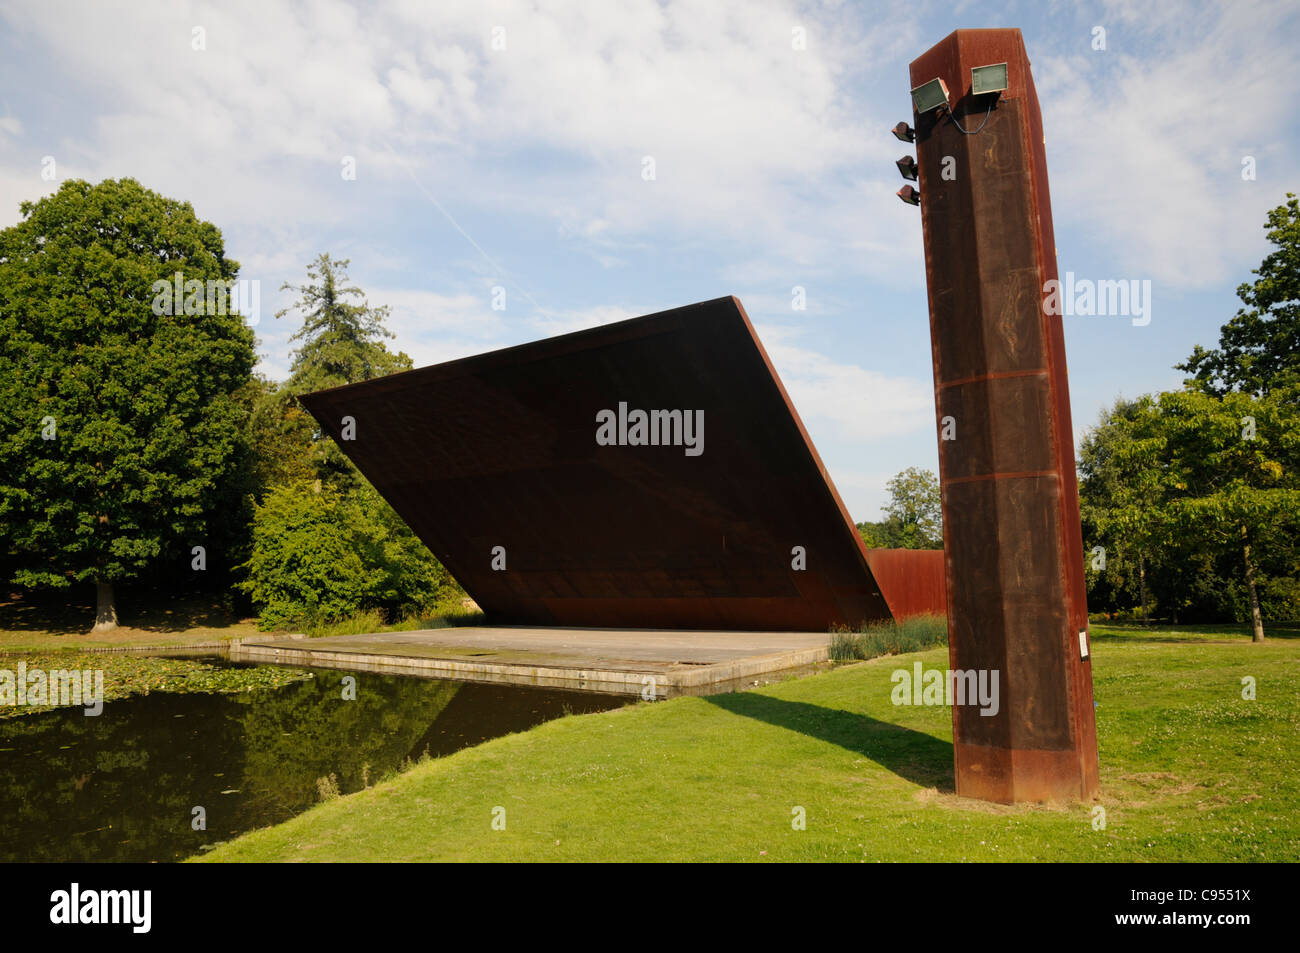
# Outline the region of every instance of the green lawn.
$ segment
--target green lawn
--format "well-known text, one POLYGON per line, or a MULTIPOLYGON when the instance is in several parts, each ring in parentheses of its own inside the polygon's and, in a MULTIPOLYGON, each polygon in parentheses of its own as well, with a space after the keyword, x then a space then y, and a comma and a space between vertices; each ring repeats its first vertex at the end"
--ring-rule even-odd
POLYGON ((610 713, 568 717, 415 767, 384 784, 321 805, 282 825, 250 833, 217 848, 203 859, 223 861, 616 860, 935 860, 940 861, 1299 860, 1300 848, 1300 641, 1293 635, 1252 646, 1234 626, 1199 637, 1182 629, 1157 634, 1097 625, 1094 630, 1094 668, 1106 828, 1094 831, 1091 805, 1005 807, 961 799, 952 794, 951 714, 947 708, 897 707, 890 703, 890 671, 920 658, 927 667, 946 667, 945 649, 870 661, 744 693, 643 704, 610 713), (1258 699, 1241 699, 1241 678, 1256 678, 1258 699), (792 810, 806 809, 806 830, 792 830, 792 810), (505 808, 505 830, 492 829, 493 811, 505 808))

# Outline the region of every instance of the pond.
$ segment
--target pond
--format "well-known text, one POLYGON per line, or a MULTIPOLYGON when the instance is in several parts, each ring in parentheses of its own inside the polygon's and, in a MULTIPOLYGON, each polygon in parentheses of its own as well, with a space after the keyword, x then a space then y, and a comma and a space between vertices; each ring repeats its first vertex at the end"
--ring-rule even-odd
POLYGON ((109 702, 99 717, 86 717, 81 708, 63 708, 0 720, 0 861, 176 861, 247 831, 287 820, 333 793, 352 793, 424 756, 437 757, 568 714, 614 709, 629 703, 626 698, 581 692, 437 680, 363 672, 310 669, 310 677, 278 688, 234 694, 157 692, 109 702), (348 677, 355 678, 355 699, 345 699, 348 677), (199 830, 195 808, 203 808, 206 827, 199 830))

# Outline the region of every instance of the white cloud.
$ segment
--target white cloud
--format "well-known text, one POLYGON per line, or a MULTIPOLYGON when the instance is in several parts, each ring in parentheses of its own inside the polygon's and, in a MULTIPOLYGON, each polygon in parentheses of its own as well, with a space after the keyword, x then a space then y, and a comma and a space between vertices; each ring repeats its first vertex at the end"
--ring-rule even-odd
POLYGON ((819 429, 832 439, 872 439, 915 432, 928 426, 933 420, 933 392, 928 383, 911 378, 891 376, 853 364, 841 363, 814 351, 789 343, 789 336, 777 328, 762 326, 756 329, 798 413, 810 430, 819 429))
POLYGON ((1256 3, 1245 17, 1236 6, 1180 8, 1112 3, 1098 20, 1108 25, 1107 50, 1035 60, 1034 68, 1043 108, 1057 225, 1081 224, 1114 264, 1114 277, 1145 277, 1197 289, 1234 278, 1259 260, 1265 210, 1278 204, 1300 175, 1300 164, 1278 127, 1295 121, 1280 97, 1300 81, 1300 59, 1295 56, 1294 38, 1300 26, 1293 4, 1256 3), (1254 183, 1241 180, 1242 157, 1255 155, 1260 177, 1254 183))
POLYGON ((401 330, 416 336, 432 331, 457 330, 465 336, 492 339, 500 336, 503 329, 502 312, 492 310, 489 294, 476 295, 468 293, 449 295, 429 291, 378 287, 367 290, 367 297, 372 303, 386 305, 391 309, 389 324, 394 331, 401 330))
POLYGON ((844 77, 874 54, 896 52, 902 34, 882 26, 866 33, 841 30, 841 10, 805 11, 781 0, 743 3, 638 0, 619 4, 495 2, 480 4, 391 3, 356 7, 332 0, 297 8, 248 0, 217 5, 3 5, 3 18, 103 103, 82 136, 65 145, 91 178, 128 174, 161 191, 184 196, 226 225, 295 220, 303 227, 343 223, 366 208, 337 175, 342 155, 355 156, 359 173, 408 194, 412 187, 386 144, 410 162, 435 195, 527 215, 568 216, 585 224, 571 236, 607 268, 622 265, 627 249, 643 247, 648 233, 668 228, 678 245, 729 239, 822 268, 870 268, 879 263, 857 253, 865 245, 898 258, 888 238, 897 210, 882 219, 863 210, 871 195, 849 173, 892 158, 875 104, 853 100, 844 77), (501 174, 502 165, 539 148, 564 157, 564 171, 501 174), (507 49, 494 52, 488 43, 494 25, 506 29, 507 49), (641 180, 644 155, 656 157, 657 181, 641 180), (791 30, 807 29, 808 50, 792 50, 791 30), (191 48, 194 27, 205 29, 205 50, 191 48))
POLYGON ((40 178, 38 166, 33 165, 26 173, 12 167, 6 168, 0 166, 0 227, 8 227, 21 221, 20 203, 24 201, 36 201, 54 191, 56 183, 45 182, 40 178))

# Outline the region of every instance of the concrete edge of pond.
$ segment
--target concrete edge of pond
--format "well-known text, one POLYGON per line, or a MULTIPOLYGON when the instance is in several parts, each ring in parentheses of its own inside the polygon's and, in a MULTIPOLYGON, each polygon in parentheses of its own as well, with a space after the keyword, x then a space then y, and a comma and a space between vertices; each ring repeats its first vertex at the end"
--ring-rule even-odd
POLYGON ((820 633, 707 633, 655 630, 615 632, 633 644, 621 654, 640 657, 609 657, 611 630, 523 629, 524 639, 512 639, 512 630, 479 630, 473 642, 467 629, 410 633, 349 636, 318 640, 267 639, 231 642, 229 655, 232 660, 346 669, 646 697, 653 688, 654 698, 712 694, 734 690, 760 677, 797 675, 829 660, 829 635, 820 633), (475 656, 500 656, 494 660, 475 656))
POLYGON ((259 643, 278 641, 297 641, 307 639, 307 635, 300 633, 285 633, 275 635, 218 639, 156 643, 144 642, 127 642, 116 645, 72 645, 27 646, 20 648, 0 648, 0 658, 26 656, 50 653, 83 654, 153 654, 190 652, 197 655, 212 654, 213 650, 224 650, 246 641, 255 641, 259 643))

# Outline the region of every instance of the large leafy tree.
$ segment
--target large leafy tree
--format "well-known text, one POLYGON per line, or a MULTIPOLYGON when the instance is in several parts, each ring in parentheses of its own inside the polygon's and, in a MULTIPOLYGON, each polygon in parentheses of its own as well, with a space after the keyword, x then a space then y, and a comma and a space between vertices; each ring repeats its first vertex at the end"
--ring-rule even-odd
POLYGON ((1262 563, 1289 563, 1300 519, 1300 419, 1294 389, 1280 388, 1262 398, 1234 391, 1221 397, 1190 389, 1119 403, 1085 439, 1081 455, 1081 507, 1084 521, 1107 546, 1122 553, 1127 546, 1140 561, 1150 558, 1182 570, 1188 585, 1205 564, 1233 566, 1244 587, 1255 641, 1265 639, 1259 595, 1262 563))
POLYGON ((299 313, 303 324, 291 338, 301 343, 294 352, 290 378, 278 387, 259 377, 255 382, 250 438, 256 448, 261 492, 253 524, 253 543, 241 587, 259 610, 262 626, 310 625, 335 620, 365 609, 379 609, 391 616, 453 600, 462 593, 446 571, 296 400, 297 395, 378 377, 413 367, 408 355, 389 351, 383 340, 393 336, 383 325, 389 309, 369 306, 362 291, 347 281, 347 262, 322 253, 309 267, 306 284, 283 286, 298 293, 299 299, 276 317, 299 313))
POLYGON ((386 306, 369 306, 361 289, 348 283, 349 259, 334 259, 326 252, 306 267, 310 281, 299 287, 286 282, 282 289, 297 291, 301 297, 294 305, 277 313, 277 319, 295 310, 303 315, 303 325, 290 339, 303 342, 295 352, 289 384, 293 393, 306 393, 330 387, 367 380, 411 368, 413 364, 406 353, 391 353, 382 341, 395 335, 383 325, 390 311, 386 306))
POLYGON ((1112 408, 1103 412, 1097 425, 1086 434, 1080 447, 1080 514, 1083 525, 1096 534, 1085 541, 1102 547, 1087 560, 1088 568, 1105 566, 1104 575, 1115 587, 1136 592, 1144 622, 1148 613, 1148 570, 1153 553, 1170 556, 1178 541, 1170 536, 1158 505, 1166 496, 1167 469, 1159 463, 1165 442, 1159 427, 1155 398, 1148 396, 1132 401, 1118 400, 1112 408))
POLYGON ((1255 642, 1265 640, 1258 594, 1261 558, 1275 558, 1279 548, 1291 546, 1300 527, 1300 423, 1295 388, 1275 388, 1268 397, 1257 398, 1245 393, 1227 393, 1220 399, 1204 393, 1186 391, 1163 394, 1159 403, 1165 431, 1170 490, 1165 509, 1174 532, 1203 539, 1205 547, 1236 555, 1245 585, 1255 642))
POLYGON ((135 577, 166 554, 188 560, 190 546, 204 544, 215 510, 239 464, 244 413, 235 393, 248 382, 255 358, 253 333, 218 293, 238 276, 238 263, 226 257, 220 230, 196 217, 191 205, 163 197, 128 178, 99 183, 69 180, 51 197, 21 204, 22 222, 0 232, 0 535, 18 559, 13 581, 28 586, 95 582, 98 595, 96 630, 117 625, 113 583, 135 577), (181 298, 160 295, 159 287, 173 287, 178 273, 187 285, 181 298))
POLYGON ((316 426, 307 411, 283 393, 281 385, 256 372, 242 394, 248 411, 247 439, 250 449, 249 492, 258 501, 273 487, 315 480, 318 475, 313 460, 312 436, 316 426))
POLYGON ((896 475, 886 485, 891 495, 890 503, 883 509, 887 517, 901 525, 905 537, 915 539, 919 545, 910 548, 936 548, 942 544, 942 507, 939 481, 933 472, 918 467, 911 467, 896 475))
POLYGON ((886 485, 890 495, 890 501, 882 509, 883 521, 859 523, 857 528, 869 547, 878 548, 935 549, 942 548, 942 507, 939 481, 932 471, 915 467, 910 467, 891 478, 886 485))
POLYGON ((304 285, 283 284, 283 289, 298 292, 299 298, 293 305, 278 312, 277 319, 293 313, 301 314, 302 325, 290 339, 301 342, 294 352, 290 378, 281 386, 267 393, 254 412, 259 431, 279 446, 277 468, 288 475, 294 468, 286 458, 286 450, 309 460, 317 479, 342 487, 359 486, 360 475, 332 441, 322 437, 316 424, 294 399, 298 395, 412 369, 413 363, 404 352, 392 353, 383 341, 394 336, 384 325, 390 309, 369 305, 361 289, 348 283, 347 269, 351 262, 322 253, 307 268, 308 280, 304 285))
POLYGON ((1187 362, 1176 367, 1194 375, 1188 383, 1216 396, 1235 390, 1257 395, 1300 382, 1300 199, 1288 192, 1286 203, 1268 212, 1267 238, 1275 247, 1254 272, 1258 280, 1240 285, 1238 294, 1245 306, 1221 328, 1219 347, 1208 350, 1197 345, 1187 362))
POLYGON ((1217 349, 1199 347, 1179 369, 1191 374, 1184 390, 1118 403, 1085 438, 1080 455, 1081 514, 1086 536, 1108 548, 1105 574, 1089 569, 1090 585, 1113 599, 1135 576, 1145 617, 1149 567, 1172 614, 1193 603, 1234 601, 1233 590, 1242 590, 1256 640, 1263 638, 1260 586, 1264 568, 1294 575, 1299 458, 1297 409, 1300 392, 1300 201, 1289 192, 1286 203, 1268 212, 1267 236, 1274 249, 1254 272, 1256 279, 1237 288, 1244 307, 1222 327, 1217 349), (1241 580, 1232 584, 1225 571, 1241 580))

